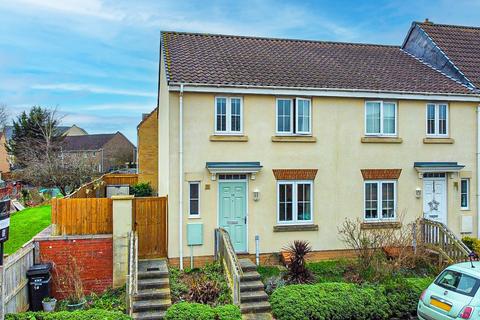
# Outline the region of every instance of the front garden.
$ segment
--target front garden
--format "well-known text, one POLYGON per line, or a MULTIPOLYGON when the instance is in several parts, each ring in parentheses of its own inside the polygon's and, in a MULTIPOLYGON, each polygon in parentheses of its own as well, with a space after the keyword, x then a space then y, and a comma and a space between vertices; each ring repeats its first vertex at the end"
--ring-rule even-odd
POLYGON ((240 311, 238 307, 232 304, 231 294, 223 272, 222 266, 218 263, 211 263, 202 268, 186 269, 183 272, 176 268, 169 268, 170 278, 170 284, 171 296, 173 305, 167 310, 166 319, 184 320, 197 319, 208 320, 241 319, 240 311))
POLYGON ((347 260, 336 260, 307 263, 306 258, 312 249, 306 241, 296 241, 284 250, 288 253, 287 267, 262 267, 258 268, 272 307, 273 316, 279 320, 299 320, 330 319, 334 320, 373 319, 415 319, 417 303, 422 291, 427 288, 433 279, 444 266, 440 266, 421 248, 413 249, 411 234, 408 230, 410 226, 394 230, 363 230, 360 223, 353 221, 345 221, 338 233, 348 248, 353 250, 358 258, 347 260))

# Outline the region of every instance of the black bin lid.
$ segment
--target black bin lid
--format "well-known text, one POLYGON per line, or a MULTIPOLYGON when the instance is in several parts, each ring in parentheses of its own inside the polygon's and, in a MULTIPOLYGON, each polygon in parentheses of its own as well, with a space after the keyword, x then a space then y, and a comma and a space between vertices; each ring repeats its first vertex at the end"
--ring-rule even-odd
POLYGON ((51 263, 46 263, 48 264, 40 264, 34 265, 29 268, 27 272, 27 276, 40 275, 45 275, 50 273, 52 267, 51 263))

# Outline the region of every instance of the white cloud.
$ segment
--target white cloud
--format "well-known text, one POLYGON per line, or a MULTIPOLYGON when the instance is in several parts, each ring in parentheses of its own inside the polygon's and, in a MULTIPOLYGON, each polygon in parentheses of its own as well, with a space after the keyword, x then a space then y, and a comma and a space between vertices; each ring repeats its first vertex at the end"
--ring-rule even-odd
POLYGON ((149 97, 155 97, 158 95, 154 92, 151 92, 135 90, 125 89, 120 89, 110 88, 93 85, 89 85, 68 83, 57 83, 55 84, 39 84, 31 86, 32 89, 39 90, 64 91, 83 91, 87 92, 103 94, 122 95, 132 96, 149 97))
POLYGON ((122 20, 125 16, 123 12, 115 10, 113 8, 105 6, 102 0, 31 0, 15 0, 16 4, 20 4, 22 7, 27 6, 35 7, 39 9, 54 11, 64 14, 87 16, 108 20, 122 20))

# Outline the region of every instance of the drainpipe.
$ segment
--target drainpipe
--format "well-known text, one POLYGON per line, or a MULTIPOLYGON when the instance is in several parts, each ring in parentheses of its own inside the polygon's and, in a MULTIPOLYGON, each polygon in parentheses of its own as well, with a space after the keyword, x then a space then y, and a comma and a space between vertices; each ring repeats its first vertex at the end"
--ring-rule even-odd
POLYGON ((480 105, 478 105, 476 110, 477 120, 477 131, 476 152, 477 169, 476 184, 476 195, 477 217, 477 237, 480 238, 480 184, 480 105))
POLYGON ((183 270, 183 91, 184 87, 183 84, 180 84, 179 109, 179 260, 179 264, 180 270, 183 270))

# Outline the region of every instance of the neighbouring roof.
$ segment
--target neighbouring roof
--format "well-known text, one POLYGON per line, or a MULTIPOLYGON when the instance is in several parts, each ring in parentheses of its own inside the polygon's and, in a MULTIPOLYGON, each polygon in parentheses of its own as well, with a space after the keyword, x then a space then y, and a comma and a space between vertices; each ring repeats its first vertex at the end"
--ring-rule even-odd
POLYGON ((438 24, 429 22, 424 23, 415 23, 424 31, 447 56, 462 73, 478 88, 480 88, 480 27, 459 26, 438 24))
POLYGON ((114 133, 112 134, 93 134, 77 136, 66 136, 63 140, 63 150, 69 151, 88 150, 99 150, 118 133, 114 133))
POLYGON ((162 49, 169 83, 177 83, 240 86, 312 88, 317 89, 355 90, 393 92, 451 94, 474 94, 469 89, 423 63, 404 51, 398 46, 393 46, 280 39, 174 32, 162 32, 162 49))
MULTIPOLYGON (((79 129, 87 134, 87 133, 84 129, 79 127, 74 124, 75 125, 69 126, 58 126, 57 129, 59 135, 63 135, 70 129, 74 127, 78 128, 79 129)), ((4 129, 5 136, 7 141, 11 139, 13 135, 14 127, 10 125, 6 125, 4 129)))

